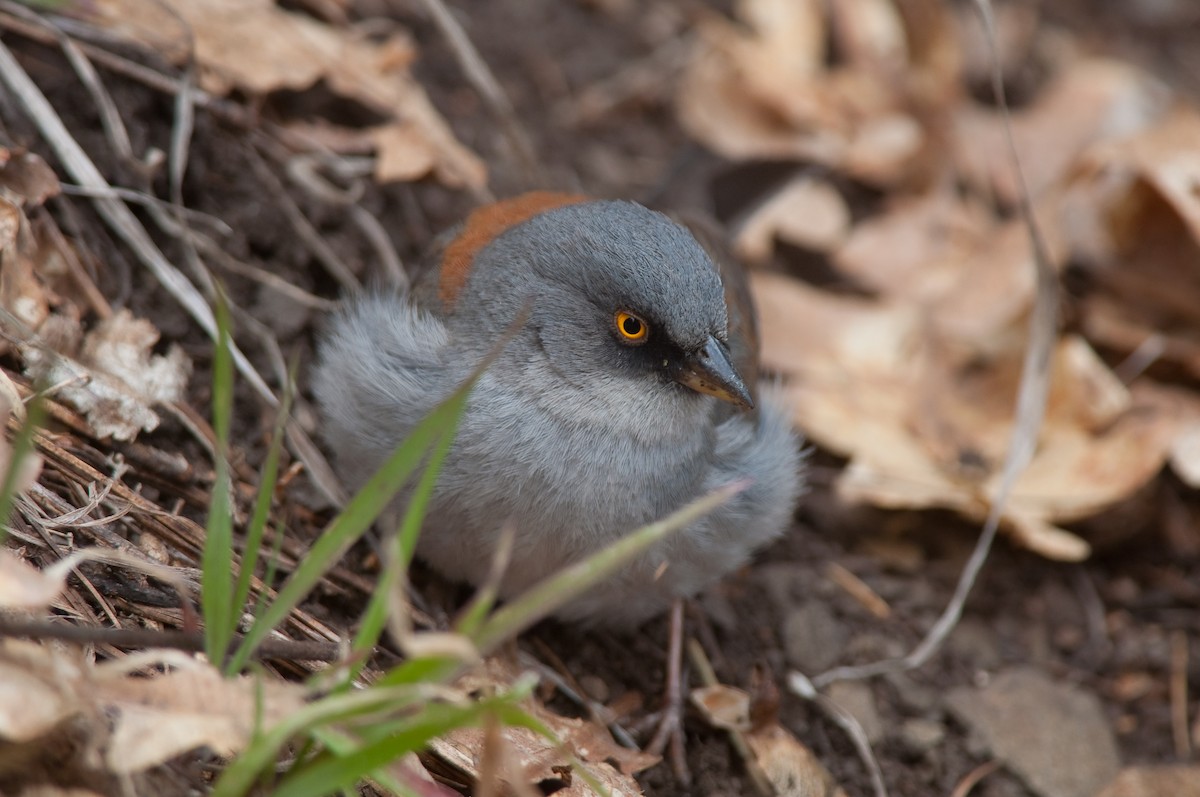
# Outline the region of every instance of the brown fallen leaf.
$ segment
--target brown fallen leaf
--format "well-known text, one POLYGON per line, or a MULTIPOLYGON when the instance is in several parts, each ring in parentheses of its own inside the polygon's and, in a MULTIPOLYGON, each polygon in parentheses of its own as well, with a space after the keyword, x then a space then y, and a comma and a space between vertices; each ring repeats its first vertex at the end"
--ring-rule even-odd
POLYGON ((45 608, 51 604, 63 590, 69 570, 57 567, 40 570, 28 564, 10 550, 0 550, 0 610, 45 608))
POLYGON ((793 109, 792 114, 810 117, 812 121, 800 126, 787 115, 765 103, 748 89, 743 67, 734 59, 753 44, 745 42, 741 33, 722 20, 710 20, 700 26, 696 49, 684 73, 678 98, 680 120, 692 136, 723 156, 735 160, 762 158, 793 159, 829 163, 837 161, 845 145, 838 136, 824 130, 834 128, 834 121, 822 107, 824 101, 807 82, 802 63, 793 67, 798 73, 789 85, 795 98, 791 104, 799 106, 803 99, 809 107, 793 109))
POLYGON ((486 182, 486 170, 479 158, 459 143, 408 69, 415 57, 415 46, 405 34, 394 34, 379 43, 348 28, 337 28, 305 15, 291 12, 268 0, 170 0, 151 6, 136 0, 99 0, 89 6, 94 20, 110 31, 151 48, 177 63, 183 62, 192 43, 202 88, 220 96, 236 88, 258 96, 283 89, 304 91, 323 81, 333 93, 359 103, 388 121, 369 130, 377 153, 375 177, 381 182, 410 179, 431 173, 448 186, 481 189, 486 182))
POLYGON ((0 196, 4 196, 24 208, 42 206, 47 199, 58 195, 61 191, 61 186, 54 171, 40 156, 20 149, 12 150, 0 146, 0 196))
MULTIPOLYGON (((616 745, 606 728, 587 720, 563 717, 552 712, 536 701, 530 700, 520 707, 553 731, 561 744, 557 746, 529 729, 518 727, 499 728, 509 755, 515 759, 514 767, 520 771, 526 784, 536 788, 541 781, 562 781, 564 772, 570 772, 572 757, 578 759, 596 779, 614 795, 639 795, 641 791, 632 775, 658 763, 660 757, 616 745)), ((477 780, 487 732, 482 728, 459 728, 432 742, 431 749, 441 758, 472 780, 477 780)), ((516 666, 494 656, 459 683, 458 687, 468 692, 506 688, 519 675, 516 666)), ((563 795, 591 795, 591 790, 581 777, 573 777, 566 787, 554 792, 563 795)))
POLYGON ((10 156, 0 172, 0 286, 0 306, 13 317, 3 323, 11 336, 23 341, 19 348, 29 376, 57 389, 59 397, 88 416, 98 436, 131 441, 140 431, 156 429, 159 420, 151 405, 181 400, 192 366, 180 346, 172 345, 164 355, 152 354, 160 334, 147 320, 135 319, 127 309, 110 316, 85 333, 81 321, 83 309, 47 286, 62 277, 61 273, 45 273, 60 265, 60 256, 54 247, 34 234, 23 208, 41 201, 59 189, 56 178, 38 158, 10 156))
POLYGON ((81 678, 79 665, 67 657, 35 644, 9 639, 0 642, 0 738, 10 742, 26 742, 41 737, 81 708, 75 694, 75 688, 81 678))
MULTIPOLYGON (((925 309, 930 315, 940 334, 951 340, 966 342, 983 350, 1012 349, 1012 335, 1023 335, 1023 321, 1032 306, 1036 287, 1034 264, 1028 230, 1022 221, 1014 220, 998 226, 976 239, 972 248, 962 253, 951 253, 952 261, 932 267, 948 277, 937 294, 930 297, 925 309)), ((1047 195, 1033 208, 1043 222, 1041 230, 1050 268, 1061 270, 1067 259, 1067 250, 1058 226, 1052 223, 1058 199, 1057 195, 1047 195)))
POLYGON ((1088 167, 1099 170, 1119 169, 1132 172, 1152 186, 1186 224, 1195 243, 1200 243, 1200 162, 1200 111, 1195 108, 1181 108, 1163 123, 1126 138, 1103 142, 1087 153, 1088 167))
MULTIPOLYGON (((1012 112, 1012 134, 1032 196, 1059 181, 1089 145, 1101 140, 1133 134, 1156 122, 1168 109, 1169 96, 1150 76, 1127 63, 1097 59, 1074 61, 1044 88, 1029 107, 1012 112)), ((1003 118, 998 110, 963 103, 956 114, 953 154, 962 173, 984 192, 993 191, 1010 206, 1017 201, 1019 187, 1012 169, 1003 118)))
POLYGON ((132 441, 140 432, 156 429, 160 420, 152 406, 182 400, 192 364, 180 347, 174 344, 162 355, 152 353, 160 334, 148 321, 134 318, 128 310, 121 310, 84 335, 73 320, 56 316, 51 317, 37 330, 42 342, 50 345, 50 349, 36 343, 22 344, 21 351, 29 377, 56 386, 56 396, 87 416, 97 437, 132 441))
POLYGON ((0 740, 34 742, 71 717, 77 720, 93 749, 103 751, 104 768, 119 775, 135 773, 202 746, 227 756, 243 748, 257 729, 273 724, 304 706, 305 690, 297 685, 253 677, 225 678, 210 665, 178 654, 166 654, 177 668, 160 674, 128 673, 120 661, 96 666, 74 650, 7 639, 0 641, 0 740))
POLYGON ((179 346, 172 344, 165 354, 157 355, 152 353, 161 336, 159 332, 148 320, 136 318, 125 308, 98 324, 85 335, 80 354, 80 361, 90 368, 121 380, 148 403, 168 403, 181 400, 191 371, 191 362, 179 346))
POLYGON ((936 116, 928 111, 954 97, 957 59, 945 10, 934 4, 918 2, 899 4, 886 0, 843 0, 831 4, 810 0, 744 0, 737 5, 737 22, 710 15, 699 27, 698 42, 683 76, 678 96, 679 119, 692 136, 729 159, 792 159, 816 162, 876 185, 894 185, 932 162, 924 157, 931 140, 921 118, 936 116), (837 65, 828 64, 825 41, 831 37, 840 45, 837 65))
POLYGON ((1195 142, 1200 140, 1200 110, 1182 106, 1162 122, 1135 135, 1096 143, 1081 157, 1063 193, 1061 226, 1073 261, 1085 269, 1095 288, 1079 304, 1080 325, 1090 340, 1129 359, 1135 372, 1159 361, 1175 365, 1194 375, 1200 374, 1200 234, 1200 197, 1194 186, 1200 184, 1200 161, 1195 142))
MULTIPOLYGON (((35 483, 40 475, 43 462, 42 456, 35 451, 27 451, 20 463, 14 463, 12 443, 6 433, 0 440, 0 484, 7 480, 10 470, 15 466, 17 470, 12 486, 14 496, 20 496, 35 483)), ((27 579, 23 567, 14 560, 3 560, 4 566, 0 568, 9 574, 0 580, 0 593, 16 602, 9 604, 4 604, 4 598, 0 598, 0 606, 34 606, 44 604, 32 595, 38 591, 33 581, 27 579), (33 602, 22 602, 17 596, 22 594, 33 602)), ((0 426, 7 427, 10 416, 14 415, 24 424, 26 412, 15 387, 6 374, 0 373, 0 382, 4 383, 0 391, 0 426)))
POLYGON ((909 60, 907 31, 903 14, 891 0, 834 0, 831 5, 832 29, 839 51, 848 62, 868 64, 879 70, 902 70, 909 60))
POLYGON ((138 772, 198 747, 208 747, 221 756, 229 756, 243 749, 255 733, 280 721, 303 706, 306 694, 301 686, 264 678, 250 677, 225 678, 212 666, 197 663, 193 668, 172 671, 153 677, 90 677, 94 704, 116 716, 115 725, 105 753, 106 764, 110 772, 125 774, 138 772))
POLYGON ((1200 797, 1200 766, 1192 765, 1176 765, 1172 766, 1134 766, 1123 769, 1109 785, 1098 793, 1095 797, 1168 797, 1200 797))
POLYGON ((701 712, 708 723, 714 727, 725 730, 735 730, 743 733, 752 730, 751 713, 751 696, 747 691, 720 684, 695 688, 690 692, 690 700, 701 712))
POLYGON ((750 720, 751 696, 742 690, 724 685, 714 685, 692 691, 690 698, 692 703, 713 727, 740 732, 754 759, 748 765, 757 767, 779 797, 846 797, 846 793, 811 751, 775 720, 755 726, 750 720))
POLYGON ((0 305, 27 326, 36 329, 49 317, 51 297, 35 275, 38 244, 23 210, 19 202, 0 194, 0 261, 5 265, 0 271, 0 305))
POLYGON ((924 303, 939 297, 957 280, 965 261, 982 248, 985 236, 992 232, 995 225, 990 212, 978 204, 951 194, 940 187, 918 196, 898 198, 881 213, 854 226, 845 242, 833 255, 836 267, 856 282, 882 295, 908 302, 924 303))
POLYGON ((850 211, 840 193, 829 182, 802 176, 789 182, 755 209, 741 226, 734 242, 735 251, 740 258, 752 262, 763 262, 769 258, 777 240, 816 251, 828 251, 839 245, 847 234, 850 223, 850 211))
MULTIPOLYGON (((835 486, 843 498, 891 508, 945 508, 982 520, 999 488, 999 468, 1007 448, 1023 348, 1023 336, 1011 331, 994 340, 951 336, 908 304, 833 296, 780 276, 759 274, 751 281, 762 319, 764 364, 784 374, 796 422, 815 442, 851 459, 835 486)), ((1088 555, 1087 543, 1056 525, 1088 517, 1128 497, 1157 474, 1170 455, 1177 436, 1200 416, 1200 400, 1143 380, 1127 391, 1080 337, 1068 336, 1055 349, 1047 417, 1036 456, 1016 485, 1004 515, 1006 528, 1024 545, 1052 558, 1074 560, 1088 555)))

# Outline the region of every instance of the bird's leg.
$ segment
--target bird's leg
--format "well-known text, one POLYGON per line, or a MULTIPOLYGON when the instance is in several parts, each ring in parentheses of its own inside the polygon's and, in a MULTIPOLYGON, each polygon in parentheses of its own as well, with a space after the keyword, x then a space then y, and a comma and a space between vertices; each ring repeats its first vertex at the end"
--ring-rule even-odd
POLYGON ((672 770, 681 785, 690 785, 690 775, 684 754, 683 701, 684 688, 682 670, 684 611, 684 600, 678 597, 672 604, 670 615, 668 654, 665 691, 665 703, 656 733, 645 750, 658 756, 667 751, 672 770))

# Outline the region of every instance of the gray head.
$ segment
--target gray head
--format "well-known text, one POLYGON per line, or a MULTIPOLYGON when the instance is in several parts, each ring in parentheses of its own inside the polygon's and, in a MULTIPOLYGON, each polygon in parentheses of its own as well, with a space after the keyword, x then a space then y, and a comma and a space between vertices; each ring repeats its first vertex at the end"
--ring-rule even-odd
POLYGON ((690 232, 662 214, 628 201, 595 201, 556 206, 499 230, 482 245, 476 241, 461 294, 454 299, 451 324, 463 323, 497 334, 508 326, 527 300, 532 303, 527 335, 562 379, 579 388, 617 389, 626 383, 640 389, 711 394, 740 406, 750 406, 750 397, 728 356, 728 323, 724 286, 710 257, 690 232))

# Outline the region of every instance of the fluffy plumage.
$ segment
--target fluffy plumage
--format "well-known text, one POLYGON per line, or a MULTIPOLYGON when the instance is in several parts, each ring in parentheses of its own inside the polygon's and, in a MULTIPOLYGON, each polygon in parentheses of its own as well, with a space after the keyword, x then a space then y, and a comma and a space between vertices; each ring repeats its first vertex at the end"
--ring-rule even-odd
POLYGON ((514 595, 555 571, 722 484, 749 477, 751 486, 727 505, 676 535, 561 612, 561 616, 613 625, 633 625, 664 610, 676 595, 691 595, 713 583, 786 529, 800 488, 798 442, 781 408, 768 391, 752 413, 732 413, 730 405, 684 386, 672 374, 675 360, 690 358, 712 338, 745 375, 754 374, 752 337, 743 339, 740 315, 732 339, 725 284, 705 249, 681 226, 634 203, 529 195, 467 220, 409 295, 377 294, 353 299, 337 314, 320 346, 313 385, 324 416, 324 436, 346 481, 355 488, 365 481, 427 412, 464 380, 527 301, 532 300, 530 320, 478 382, 436 490, 417 554, 447 576, 478 584, 488 573, 500 527, 510 519, 517 529, 516 547, 502 590, 514 595), (651 326, 646 345, 626 345, 614 329, 614 311, 633 311, 651 326))

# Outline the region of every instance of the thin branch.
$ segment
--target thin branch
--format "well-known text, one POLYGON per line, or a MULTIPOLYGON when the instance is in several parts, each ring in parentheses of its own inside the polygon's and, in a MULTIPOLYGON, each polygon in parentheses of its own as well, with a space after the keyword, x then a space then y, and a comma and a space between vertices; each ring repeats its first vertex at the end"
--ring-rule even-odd
MULTIPOLYGON (((163 630, 98 628, 70 625, 54 622, 21 619, 11 616, 0 615, 0 637, 19 637, 42 640, 51 639, 82 644, 102 644, 124 649, 166 648, 198 653, 205 651, 203 633, 163 630)), ((345 652, 345 646, 339 643, 289 640, 268 638, 256 647, 254 657, 298 661, 319 661, 328 662, 340 660, 345 652)), ((240 638, 235 638, 233 645, 240 643, 240 638)))
POLYGON ((812 678, 812 685, 819 689, 837 680, 861 679, 921 667, 932 657, 948 637, 960 619, 967 599, 990 553, 1005 507, 1018 479, 1032 460, 1044 418, 1050 382, 1050 366, 1058 325, 1059 287, 1046 245, 1037 222, 1013 135, 998 53, 993 19, 989 0, 976 0, 991 49, 993 90, 1003 118, 1011 163, 1018 179, 1020 207, 1029 235, 1036 277, 1036 288, 1029 326, 1029 336, 1020 380, 1012 434, 998 489, 992 498, 988 516, 975 547, 962 572, 950 602, 923 640, 906 656, 853 667, 839 667, 812 678))
POLYGON ((498 119, 513 151, 532 182, 540 184, 544 179, 531 138, 520 121, 509 98, 463 28, 442 0, 421 0, 422 4, 446 39, 465 76, 479 94, 491 113, 498 119))
MULTIPOLYGON (((98 169, 71 135, 54 109, 5 45, 0 40, 0 79, 20 102, 67 170, 79 184, 96 191, 107 191, 110 186, 98 169)), ((108 196, 101 196, 93 200, 97 211, 113 230, 139 257, 144 264, 215 342, 217 334, 216 322, 211 308, 196 288, 163 254, 125 204, 108 196)), ((303 429, 291 418, 287 425, 289 442, 309 469, 315 483, 329 501, 337 505, 344 503, 345 493, 329 465, 303 429)), ((279 407, 279 400, 240 349, 234 344, 231 349, 237 368, 257 394, 272 407, 279 407)))

